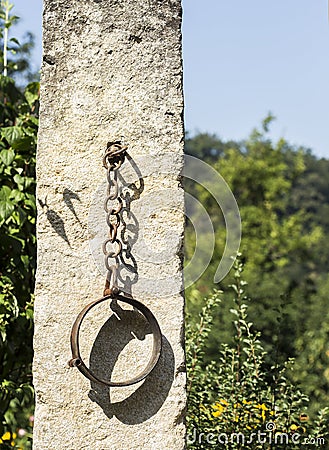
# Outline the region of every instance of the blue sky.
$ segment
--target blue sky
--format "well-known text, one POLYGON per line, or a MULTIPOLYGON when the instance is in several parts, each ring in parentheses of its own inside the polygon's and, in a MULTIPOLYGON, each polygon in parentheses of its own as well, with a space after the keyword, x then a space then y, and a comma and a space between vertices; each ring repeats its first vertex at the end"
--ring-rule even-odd
MULTIPOLYGON (((183 35, 184 61, 185 119, 186 129, 191 132, 204 131, 215 133, 224 139, 244 139, 270 111, 278 118, 272 127, 271 136, 276 139, 282 136, 292 143, 312 148, 318 156, 329 157, 329 41, 328 0, 183 0, 184 14, 183 35)), ((36 35, 36 49, 34 55, 34 63, 37 68, 41 57, 41 0, 16 0, 14 12, 22 18, 17 32, 18 36, 28 29, 36 35)))

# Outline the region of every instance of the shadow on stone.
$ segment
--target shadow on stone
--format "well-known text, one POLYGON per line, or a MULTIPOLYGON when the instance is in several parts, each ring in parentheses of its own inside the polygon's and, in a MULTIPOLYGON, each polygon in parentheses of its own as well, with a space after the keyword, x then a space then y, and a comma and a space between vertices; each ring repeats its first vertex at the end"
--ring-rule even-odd
POLYGON ((47 198, 46 198, 44 203, 41 199, 37 199, 40 205, 44 210, 46 208, 45 212, 46 214, 47 219, 54 230, 67 244, 71 247, 68 237, 65 230, 65 225, 63 220, 56 211, 50 209, 48 205, 47 204, 47 198))
MULTIPOLYGON (((100 406, 108 418, 115 416, 124 424, 137 424, 145 421, 156 414, 166 400, 174 378, 174 357, 172 349, 167 339, 162 335, 162 353, 158 364, 142 384, 136 386, 135 391, 123 400, 114 403, 111 399, 111 389, 128 389, 126 388, 110 388, 104 385, 92 382, 89 398, 100 406)), ((124 347, 133 339, 143 340, 150 331, 147 321, 142 314, 135 310, 123 310, 116 304, 113 309, 115 313, 107 320, 98 333, 90 354, 90 370, 101 378, 110 380, 116 362, 124 347)))
POLYGON ((72 191, 67 188, 65 188, 63 194, 63 199, 65 203, 73 214, 79 224, 82 225, 80 220, 75 210, 72 200, 76 200, 80 202, 81 202, 79 195, 72 191))
POLYGON ((138 282, 138 265, 133 253, 133 245, 137 242, 139 235, 139 224, 136 216, 131 212, 131 203, 139 199, 144 190, 144 182, 142 174, 140 170, 130 155, 127 152, 126 156, 126 160, 130 165, 134 173, 133 181, 124 178, 120 171, 117 175, 122 187, 121 189, 120 196, 123 201, 123 205, 120 216, 121 226, 120 237, 123 245, 122 250, 116 261, 118 268, 118 279, 121 283, 120 290, 127 295, 132 295, 132 286, 138 282), (137 178, 137 183, 134 179, 137 178))

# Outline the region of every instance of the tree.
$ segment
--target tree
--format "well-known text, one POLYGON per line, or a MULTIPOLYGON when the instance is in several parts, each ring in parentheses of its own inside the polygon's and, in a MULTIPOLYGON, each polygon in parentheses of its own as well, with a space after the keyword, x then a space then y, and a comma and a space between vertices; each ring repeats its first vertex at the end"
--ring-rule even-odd
MULTIPOLYGON (((212 146, 223 149, 211 163, 228 183, 238 201, 242 222, 242 238, 241 249, 245 259, 245 273, 248 280, 248 292, 252 292, 254 300, 249 311, 251 319, 262 334, 262 342, 268 352, 267 361, 268 366, 276 355, 281 355, 283 360, 299 356, 302 339, 310 330, 311 324, 307 319, 314 309, 322 313, 317 293, 328 266, 327 217, 322 217, 329 207, 328 184, 325 170, 328 166, 324 159, 319 161, 303 148, 294 148, 282 139, 274 145, 266 136, 269 120, 265 121, 262 130, 255 130, 246 141, 229 145, 219 142, 215 145, 211 136, 212 146)), ((212 290, 214 274, 225 244, 225 230, 223 217, 217 205, 209 193, 200 186, 186 185, 192 195, 196 196, 210 214, 215 231, 216 247, 212 261, 203 277, 187 293, 187 306, 192 316, 196 315, 203 297, 212 290)), ((227 343, 231 340, 232 328, 228 306, 226 302, 215 319, 213 331, 209 338, 206 361, 215 358, 220 340, 227 343)), ((188 149, 197 149, 198 154, 202 154, 202 141, 207 149, 209 140, 200 135, 195 146, 192 139, 187 141, 188 149)), ((193 253, 193 229, 188 225, 186 235, 186 252, 188 256, 193 253)), ((317 381, 321 380, 322 392, 328 388, 328 382, 315 366, 317 381)), ((220 285, 225 293, 232 281, 229 275, 220 285)), ((322 360, 327 357, 322 349, 322 360)))
MULTIPOLYGON (((29 83, 24 89, 18 88, 14 80, 8 76, 10 64, 6 58, 8 39, 8 32, 2 31, 9 29, 16 19, 8 15, 12 5, 3 1, 0 14, 3 43, 3 50, 0 55, 0 63, 4 69, 4 74, 0 75, 1 92, 0 97, 0 177, 1 181, 0 196, 0 363, 1 370, 0 391, 0 407, 1 415, 0 434, 9 437, 6 441, 4 436, 0 445, 5 448, 10 445, 18 428, 24 428, 25 433, 20 442, 24 444, 24 448, 30 448, 28 442, 29 417, 33 410, 32 365, 33 307, 33 296, 36 255, 35 221, 36 217, 35 192, 35 158, 38 121, 38 108, 39 86, 37 82, 29 83)), ((16 66, 10 66, 14 70, 16 66)))

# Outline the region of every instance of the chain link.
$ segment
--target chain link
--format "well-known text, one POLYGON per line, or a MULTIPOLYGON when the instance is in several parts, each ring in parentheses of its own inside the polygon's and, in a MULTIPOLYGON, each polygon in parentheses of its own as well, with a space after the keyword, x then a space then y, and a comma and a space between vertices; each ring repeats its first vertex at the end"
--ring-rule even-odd
POLYGON ((107 172, 107 179, 108 183, 107 192, 107 196, 104 203, 104 209, 106 213, 106 221, 109 228, 108 236, 102 245, 102 249, 104 254, 105 266, 108 271, 104 293, 104 295, 118 294, 119 290, 117 283, 117 277, 118 265, 117 260, 122 250, 122 243, 118 240, 117 233, 121 222, 120 215, 124 203, 119 195, 119 190, 117 178, 119 168, 120 168, 124 161, 126 153, 128 147, 123 145, 119 140, 114 142, 109 142, 103 159, 103 165, 107 172), (113 202, 114 201, 118 202, 116 207, 110 206, 109 202, 113 202), (115 258, 115 264, 109 260, 115 258))

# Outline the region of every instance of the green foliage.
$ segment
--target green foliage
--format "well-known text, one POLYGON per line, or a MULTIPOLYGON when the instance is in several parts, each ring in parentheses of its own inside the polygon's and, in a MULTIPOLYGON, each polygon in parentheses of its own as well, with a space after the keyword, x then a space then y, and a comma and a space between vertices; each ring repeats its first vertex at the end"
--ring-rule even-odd
MULTIPOLYGON (((320 406, 327 406, 329 399, 329 349, 328 345, 329 333, 325 318, 328 281, 329 247, 327 236, 329 232, 328 212, 329 208, 329 195, 328 160, 319 160, 305 149, 293 147, 283 140, 273 143, 266 134, 273 116, 265 119, 261 130, 255 130, 245 142, 224 143, 212 135, 206 139, 202 134, 186 141, 187 152, 205 156, 206 160, 222 175, 229 185, 238 202, 242 221, 242 236, 241 249, 245 257, 245 273, 248 280, 247 292, 252 293, 253 301, 249 309, 249 315, 252 322, 257 323, 257 330, 261 332, 261 341, 266 351, 265 363, 269 368, 274 357, 284 360, 294 357, 296 370, 292 376, 294 380, 300 380, 306 393, 311 397, 312 410, 317 411, 320 406), (212 147, 221 150, 211 160, 207 155, 210 139, 212 147), (278 355, 271 353, 278 348, 278 355)), ((187 308, 192 317, 196 315, 202 301, 199 294, 208 295, 214 287, 213 278, 225 245, 226 235, 224 219, 216 203, 208 191, 200 186, 187 183, 186 190, 198 199, 208 212, 214 225, 216 245, 212 261, 202 278, 187 291, 187 308)), ((214 319, 214 326, 209 338, 205 357, 208 362, 216 357, 219 342, 229 343, 233 331, 228 303, 224 302, 214 319)), ((187 259, 194 253, 195 239, 192 227, 187 224, 185 244, 187 259)), ((228 274, 220 288, 226 293, 233 278, 228 274)))
POLYGON ((199 316, 199 322, 195 323, 191 317, 187 315, 186 320, 186 345, 185 343, 188 378, 187 388, 188 396, 189 412, 187 416, 187 423, 194 426, 198 427, 203 423, 205 413, 208 418, 210 410, 208 412, 202 408, 205 403, 209 405, 214 400, 213 393, 215 386, 215 382, 214 378, 215 372, 212 367, 208 367, 208 371, 204 370, 204 366, 202 364, 206 350, 207 339, 211 330, 211 326, 213 318, 213 311, 220 302, 219 296, 220 292, 217 292, 208 298, 199 316))
POLYGON ((217 448, 244 449, 260 449, 309 448, 301 445, 305 438, 325 439, 328 445, 321 448, 329 448, 329 409, 320 411, 314 422, 310 421, 307 412, 308 399, 286 375, 293 365, 291 360, 282 364, 275 362, 270 368, 266 368, 266 353, 260 341, 260 333, 253 330, 253 323, 248 321, 248 300, 244 291, 246 283, 241 278, 243 266, 239 256, 234 265, 234 283, 229 287, 234 296, 217 292, 207 299, 197 322, 192 325, 193 319, 188 317, 186 340, 188 379, 188 412, 187 416, 188 434, 188 449, 209 449, 213 445, 217 448), (211 363, 206 363, 204 357, 214 316, 220 303, 219 294, 230 304, 231 321, 234 326, 233 338, 230 344, 221 344, 219 351, 219 357, 211 363), (291 436, 297 433, 301 435, 300 443, 295 446, 291 436), (289 446, 285 445, 289 437, 289 446))
MULTIPOLYGON (((28 449, 30 436, 30 417, 33 411, 33 396, 31 364, 32 360, 33 312, 33 297, 36 254, 35 220, 36 216, 35 191, 35 158, 38 123, 38 108, 39 86, 36 82, 28 84, 24 90, 17 87, 13 78, 0 74, 0 123, 1 127, 0 134, 0 270, 0 365, 1 369, 0 390, 0 437, 3 436, 0 448, 7 448, 16 434, 16 442, 28 449), (5 437, 9 437, 8 444, 5 437)), ((13 22, 13 18, 5 25, 10 26, 13 22)))
POLYGON ((31 52, 34 46, 34 37, 32 33, 28 32, 24 38, 24 42, 20 42, 14 37, 9 37, 8 34, 9 29, 19 21, 19 17, 10 14, 14 6, 14 5, 7 0, 2 0, 0 10, 0 71, 7 75, 15 78, 21 83, 25 83, 25 80, 32 81, 38 79, 38 74, 31 72, 30 62, 31 52))
POLYGON ((313 410, 318 410, 321 406, 329 404, 329 394, 328 390, 329 380, 329 321, 328 300, 329 278, 326 274, 318 282, 317 292, 310 297, 310 303, 305 320, 305 333, 299 335, 296 341, 297 356, 296 361, 297 370, 294 379, 298 379, 302 384, 306 392, 312 400, 313 410))
POLYGON ((227 149, 238 146, 238 144, 232 141, 228 142, 223 142, 218 139, 216 135, 210 135, 207 133, 200 133, 191 138, 187 136, 185 148, 185 153, 209 162, 216 161, 227 149))

